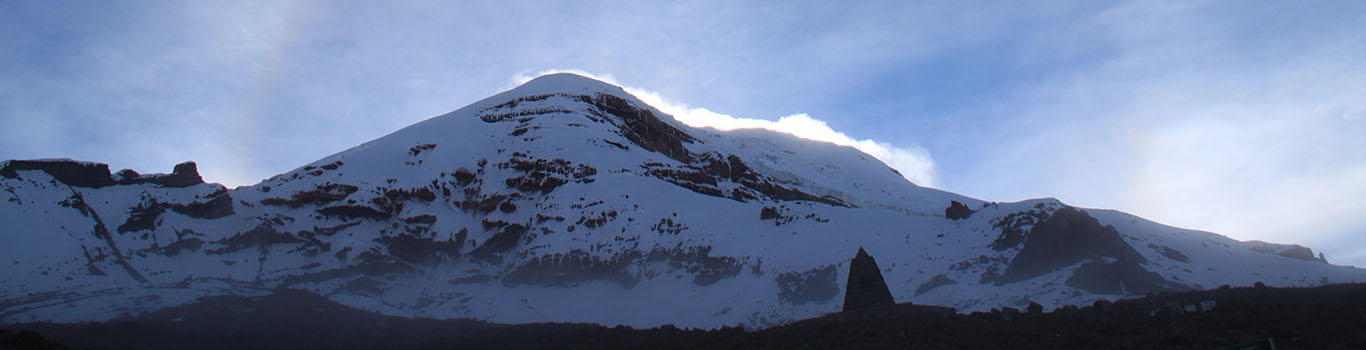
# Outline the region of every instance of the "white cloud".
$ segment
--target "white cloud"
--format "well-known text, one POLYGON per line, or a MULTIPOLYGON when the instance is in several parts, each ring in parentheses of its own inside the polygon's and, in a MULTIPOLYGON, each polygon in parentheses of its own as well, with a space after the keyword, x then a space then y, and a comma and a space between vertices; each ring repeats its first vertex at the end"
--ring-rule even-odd
MULTIPOLYGON (((1119 209, 1169 225, 1213 231, 1238 239, 1302 244, 1325 252, 1331 262, 1366 265, 1360 235, 1366 206, 1366 154, 1355 150, 1366 149, 1366 125, 1353 117, 1365 111, 1362 54, 1359 36, 1318 37, 1334 21, 1301 20, 1319 26, 1299 31, 1279 31, 1250 40, 1237 30, 1262 27, 1261 20, 1225 16, 1221 8, 1134 9, 1125 7, 1080 20, 1071 47, 1104 53, 1103 59, 1057 74, 999 101, 1000 107, 987 112, 1011 117, 999 121, 985 143, 996 148, 973 161, 980 165, 970 173, 954 174, 953 190, 1003 200, 1054 195, 1073 205, 1119 209)), ((1257 15, 1280 19, 1280 12, 1272 10, 1257 15)), ((1040 42, 1054 42, 1058 38, 1046 35, 1040 42)))
POLYGON ((564 70, 546 70, 533 74, 519 74, 510 80, 510 86, 519 85, 541 75, 555 73, 573 73, 617 85, 646 103, 672 116, 680 122, 693 127, 708 127, 723 131, 742 129, 763 129, 790 134, 802 138, 852 147, 872 156, 898 171, 908 180, 920 186, 934 186, 935 163, 928 151, 916 144, 908 148, 869 139, 856 139, 833 129, 826 122, 804 114, 796 114, 783 117, 776 121, 751 118, 744 118, 718 113, 705 108, 694 108, 684 104, 671 101, 653 91, 621 85, 610 75, 598 75, 579 70, 564 70))

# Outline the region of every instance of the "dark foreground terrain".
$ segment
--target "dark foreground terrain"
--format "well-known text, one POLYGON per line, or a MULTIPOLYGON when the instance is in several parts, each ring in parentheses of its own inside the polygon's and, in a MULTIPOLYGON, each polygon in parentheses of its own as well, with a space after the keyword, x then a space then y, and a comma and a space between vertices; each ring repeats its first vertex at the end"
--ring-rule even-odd
POLYGON ((0 329, 0 349, 96 349, 381 348, 443 349, 488 348, 785 348, 826 348, 1109 349, 1366 349, 1366 284, 1345 284, 1311 288, 1227 287, 1214 290, 1155 295, 1112 303, 1102 301, 1086 307, 1064 307, 1045 313, 1038 306, 985 313, 959 314, 947 308, 902 304, 857 312, 838 313, 750 333, 738 328, 705 331, 678 329, 670 326, 648 329, 577 324, 498 325, 468 320, 432 320, 391 317, 349 308, 308 292, 285 290, 263 297, 216 296, 197 303, 110 322, 86 324, 10 324, 0 329))

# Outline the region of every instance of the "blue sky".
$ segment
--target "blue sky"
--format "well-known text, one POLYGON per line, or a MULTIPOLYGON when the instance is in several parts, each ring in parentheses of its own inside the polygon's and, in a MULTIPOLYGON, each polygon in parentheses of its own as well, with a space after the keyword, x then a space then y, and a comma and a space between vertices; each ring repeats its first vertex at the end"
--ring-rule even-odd
POLYGON ((70 157, 148 172, 167 172, 177 161, 196 160, 207 180, 243 186, 496 93, 539 71, 569 69, 588 72, 670 102, 675 108, 746 120, 793 121, 889 152, 883 159, 903 170, 918 166, 918 182, 987 200, 1008 201, 1050 196, 1078 206, 1120 209, 1168 224, 1223 233, 1235 238, 1301 243, 1326 252, 1331 262, 1366 266, 1366 3, 1355 1, 1192 1, 1117 3, 1093 1, 1031 3, 1003 2, 591 2, 160 1, 104 2, 5 1, 0 10, 0 158, 70 157))

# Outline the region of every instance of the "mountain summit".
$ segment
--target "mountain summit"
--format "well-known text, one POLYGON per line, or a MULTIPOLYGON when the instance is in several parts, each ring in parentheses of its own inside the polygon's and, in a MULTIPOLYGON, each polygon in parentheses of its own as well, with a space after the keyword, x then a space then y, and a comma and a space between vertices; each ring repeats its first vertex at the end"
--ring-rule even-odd
POLYGON ((857 150, 762 130, 720 131, 687 127, 615 86, 572 74, 553 74, 252 185, 232 189, 191 179, 192 164, 169 175, 140 175, 130 170, 110 174, 107 165, 69 160, 6 161, 0 164, 0 255, 9 268, 0 273, 0 322, 104 320, 184 304, 210 295, 262 295, 282 288, 310 290, 344 304, 393 315, 440 318, 470 318, 507 323, 558 321, 645 326, 717 327, 734 324, 758 329, 840 310, 849 270, 848 253, 866 246, 895 300, 976 310, 1036 303, 1051 307, 1152 292, 1254 284, 1298 286, 1366 280, 1366 271, 1326 264, 1305 247, 1233 240, 1217 234, 1168 227, 1121 212, 1071 207, 1051 198, 999 204, 914 185, 879 161, 857 150), (91 187, 80 179, 103 179, 91 187))

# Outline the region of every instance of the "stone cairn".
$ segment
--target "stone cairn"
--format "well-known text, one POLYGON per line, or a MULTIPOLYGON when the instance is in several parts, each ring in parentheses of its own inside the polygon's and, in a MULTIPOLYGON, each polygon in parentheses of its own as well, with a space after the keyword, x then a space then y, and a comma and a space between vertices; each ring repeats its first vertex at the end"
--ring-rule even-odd
POLYGON ((844 312, 867 309, 896 304, 887 286, 873 257, 869 256, 861 246, 853 259, 850 268, 843 310, 844 312))

